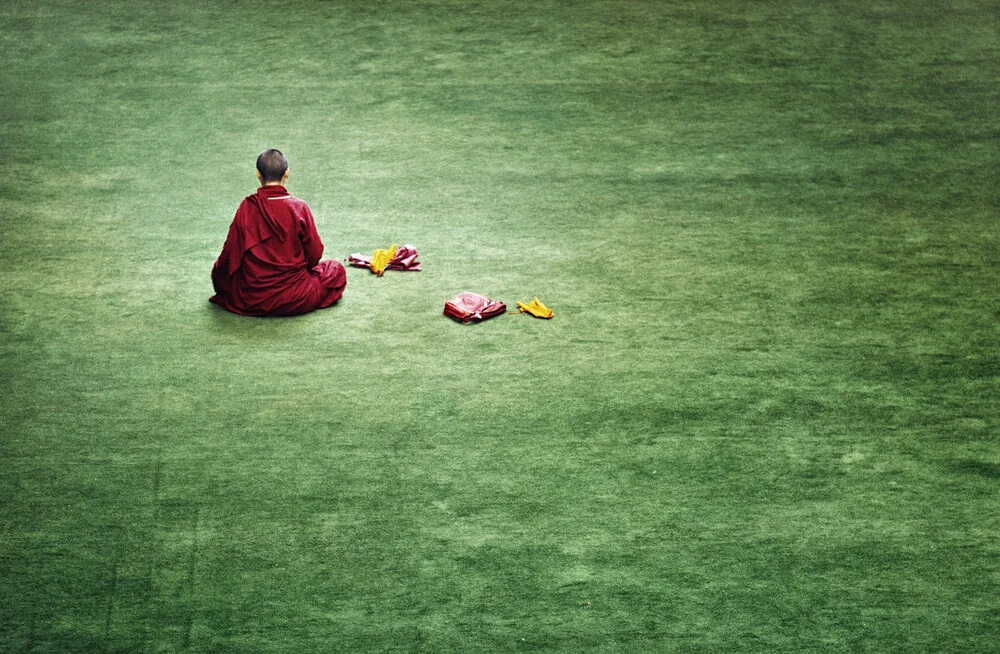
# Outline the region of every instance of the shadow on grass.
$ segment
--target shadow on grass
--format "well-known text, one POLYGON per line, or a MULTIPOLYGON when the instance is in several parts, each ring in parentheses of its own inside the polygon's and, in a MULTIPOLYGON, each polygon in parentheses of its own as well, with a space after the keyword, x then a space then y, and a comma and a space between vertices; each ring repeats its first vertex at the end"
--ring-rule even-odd
POLYGON ((298 316, 276 317, 262 317, 246 316, 229 312, 211 303, 207 303, 206 314, 208 314, 208 326, 215 334, 232 338, 253 340, 266 339, 285 339, 311 323, 320 312, 315 312, 298 316))
POLYGON ((951 467, 958 472, 977 475, 992 479, 1000 479, 1000 464, 991 463, 970 459, 966 459, 952 462, 951 467))

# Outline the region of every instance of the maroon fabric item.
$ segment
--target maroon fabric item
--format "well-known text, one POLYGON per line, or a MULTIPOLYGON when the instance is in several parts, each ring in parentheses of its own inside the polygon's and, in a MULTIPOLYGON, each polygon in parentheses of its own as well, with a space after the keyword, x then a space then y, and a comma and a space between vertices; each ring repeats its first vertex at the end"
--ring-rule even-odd
MULTIPOLYGON (((418 254, 416 248, 412 245, 404 245, 396 249, 396 254, 386 267, 388 269, 403 271, 421 271, 421 263, 417 261, 418 254)), ((348 261, 352 266, 368 268, 370 269, 372 256, 358 253, 354 253, 349 256, 348 261)))
POLYGON ((305 202, 289 194, 283 185, 260 186, 255 194, 245 198, 236 212, 221 254, 213 266, 211 277, 216 294, 209 301, 235 313, 254 316, 281 316, 296 315, 331 306, 342 296, 346 283, 346 274, 343 264, 334 260, 320 261, 324 247, 317 231, 311 210, 305 202))
POLYGON ((444 311, 445 315, 463 323, 476 322, 502 314, 506 311, 506 304, 475 293, 463 292, 445 303, 444 311))

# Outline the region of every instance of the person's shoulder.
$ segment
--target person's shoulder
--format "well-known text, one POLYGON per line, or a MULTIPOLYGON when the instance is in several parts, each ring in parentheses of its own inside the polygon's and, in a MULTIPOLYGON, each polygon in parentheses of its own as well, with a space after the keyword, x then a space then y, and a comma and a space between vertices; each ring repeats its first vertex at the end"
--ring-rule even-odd
POLYGON ((289 194, 280 198, 276 198, 277 201, 288 203, 288 206, 293 207, 295 210, 310 211, 308 203, 304 200, 293 195, 289 194))

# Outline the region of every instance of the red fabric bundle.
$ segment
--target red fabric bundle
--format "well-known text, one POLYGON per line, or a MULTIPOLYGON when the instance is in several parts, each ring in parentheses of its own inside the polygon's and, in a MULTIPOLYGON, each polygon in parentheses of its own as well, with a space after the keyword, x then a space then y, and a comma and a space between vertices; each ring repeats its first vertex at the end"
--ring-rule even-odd
POLYGON ((476 322, 502 314, 506 311, 506 304, 475 293, 465 292, 445 302, 444 315, 464 323, 476 322))
MULTIPOLYGON (((389 262, 386 267, 391 270, 408 271, 421 271, 421 263, 417 261, 418 253, 416 249, 413 245, 403 245, 397 249, 395 256, 389 262)), ((349 256, 348 261, 351 265, 356 267, 371 268, 371 264, 372 256, 354 253, 349 256)))

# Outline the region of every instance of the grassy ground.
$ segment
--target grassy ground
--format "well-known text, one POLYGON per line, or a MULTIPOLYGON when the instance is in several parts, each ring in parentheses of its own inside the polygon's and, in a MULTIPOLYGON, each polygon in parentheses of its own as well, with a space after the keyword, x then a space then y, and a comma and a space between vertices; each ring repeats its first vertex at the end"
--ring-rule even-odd
POLYGON ((998 218, 1000 43, 995 1, 741 2, 109 3, 15 0, 0 7, 0 330, 0 650, 12 652, 989 652, 999 639, 1000 224, 998 218), (211 307, 209 273, 238 202, 254 189, 253 160, 267 146, 283 149, 292 161, 291 191, 310 202, 331 258, 403 242, 418 246, 425 271, 374 276, 351 268, 346 297, 332 310, 292 319, 249 319, 211 307), (550 322, 515 314, 467 327, 441 317, 444 300, 467 289, 509 302, 538 296, 557 313, 550 322))

